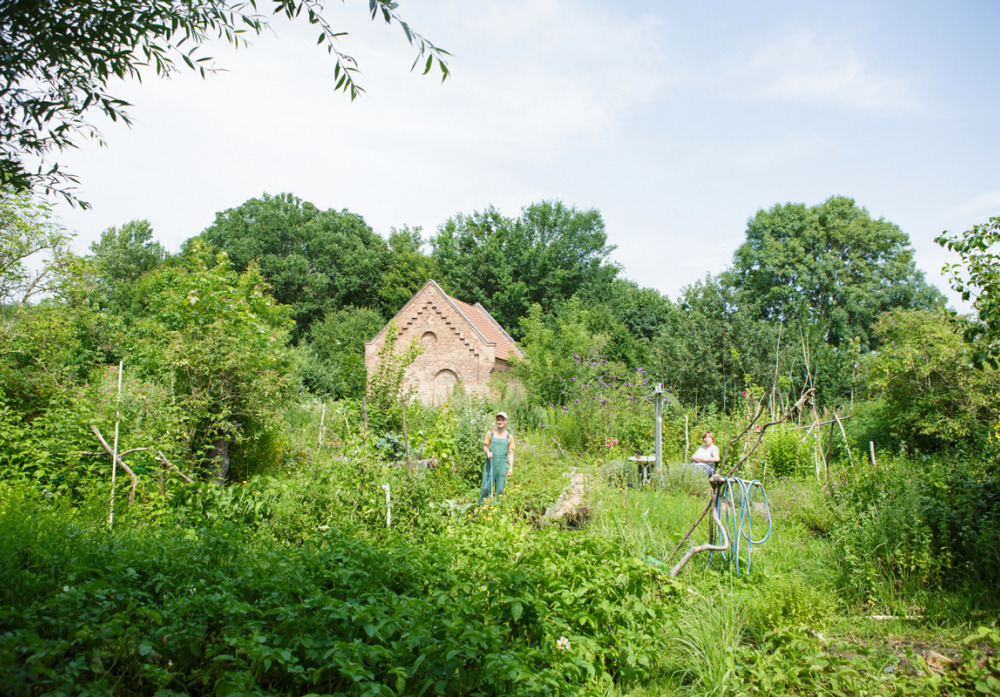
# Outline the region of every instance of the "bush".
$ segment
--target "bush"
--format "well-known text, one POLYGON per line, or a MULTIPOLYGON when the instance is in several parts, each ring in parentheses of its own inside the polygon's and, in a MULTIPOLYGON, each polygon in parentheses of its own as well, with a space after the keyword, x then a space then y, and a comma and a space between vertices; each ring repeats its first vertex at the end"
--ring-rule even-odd
POLYGON ((768 430, 764 438, 763 446, 767 470, 770 475, 777 477, 802 476, 807 475, 813 471, 813 454, 810 446, 811 440, 804 444, 800 439, 801 437, 797 431, 779 429, 774 431, 768 430))

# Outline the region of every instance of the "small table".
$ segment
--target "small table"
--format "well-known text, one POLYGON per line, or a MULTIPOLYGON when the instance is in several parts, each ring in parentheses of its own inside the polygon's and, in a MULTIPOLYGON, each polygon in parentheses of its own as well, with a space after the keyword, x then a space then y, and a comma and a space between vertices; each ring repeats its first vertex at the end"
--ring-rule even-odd
POLYGON ((656 459, 655 456, 632 456, 627 459, 629 460, 638 463, 638 472, 641 484, 644 485, 649 483, 650 469, 651 471, 650 463, 655 463, 656 459))

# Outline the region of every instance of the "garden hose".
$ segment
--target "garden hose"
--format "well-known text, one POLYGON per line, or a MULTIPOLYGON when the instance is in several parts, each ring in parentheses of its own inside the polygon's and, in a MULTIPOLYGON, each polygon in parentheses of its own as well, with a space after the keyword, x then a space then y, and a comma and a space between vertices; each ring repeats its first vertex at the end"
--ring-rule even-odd
MULTIPOLYGON (((749 574, 752 547, 763 543, 769 538, 772 528, 768 498, 762 483, 758 480, 746 480, 735 477, 727 477, 719 492, 716 504, 716 511, 729 535, 729 550, 720 552, 724 560, 734 560, 737 576, 740 572, 740 546, 742 541, 746 540, 746 564, 745 571, 749 574), (753 538, 752 531, 753 513, 752 496, 754 487, 759 488, 764 504, 763 511, 768 523, 767 533, 759 540, 753 538)), ((710 565, 715 552, 708 558, 710 565)))

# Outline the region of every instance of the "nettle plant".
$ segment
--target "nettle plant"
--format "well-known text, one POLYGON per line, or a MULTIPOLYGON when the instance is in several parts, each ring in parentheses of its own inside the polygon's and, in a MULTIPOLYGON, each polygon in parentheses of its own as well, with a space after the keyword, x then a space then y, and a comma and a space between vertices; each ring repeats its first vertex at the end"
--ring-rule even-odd
POLYGON ((566 449, 602 453, 617 447, 627 452, 648 451, 653 441, 654 413, 654 387, 644 369, 629 370, 620 365, 605 359, 585 358, 574 352, 573 357, 579 368, 579 375, 571 377, 568 386, 559 392, 564 401, 560 406, 551 401, 548 408, 548 419, 543 428, 552 429, 552 436, 566 449))

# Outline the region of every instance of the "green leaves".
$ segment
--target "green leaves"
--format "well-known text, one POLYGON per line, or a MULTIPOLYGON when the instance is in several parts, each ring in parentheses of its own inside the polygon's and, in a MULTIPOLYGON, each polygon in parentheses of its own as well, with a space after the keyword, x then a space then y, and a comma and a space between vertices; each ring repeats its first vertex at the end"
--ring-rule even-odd
POLYGON ((1000 367, 1000 255, 993 251, 1000 242, 1000 215, 959 235, 950 237, 945 233, 935 239, 938 244, 960 256, 961 264, 946 264, 941 272, 948 275, 951 287, 967 302, 971 301, 975 312, 974 320, 967 322, 956 318, 952 321, 959 325, 966 342, 973 346, 973 361, 978 368, 989 366, 995 369, 1000 367))
MULTIPOLYGON (((96 108, 112 120, 130 123, 126 102, 111 95, 109 82, 127 77, 141 79, 143 69, 152 66, 157 76, 168 76, 182 67, 198 71, 203 77, 215 69, 205 66, 211 57, 194 58, 197 49, 218 38, 236 46, 245 45, 244 33, 260 34, 268 25, 267 19, 257 13, 257 2, 174 1, 164 0, 72 0, 55 4, 24 0, 8 0, 1 10, 5 47, 0 64, 6 82, 0 98, 0 187, 58 193, 78 204, 73 187, 77 179, 54 165, 40 164, 32 171, 30 161, 44 160, 75 144, 78 138, 100 138, 88 115, 96 108)), ((342 90, 354 100, 365 90, 355 82, 357 60, 341 51, 334 42, 346 34, 334 30, 324 15, 322 2, 314 0, 271 0, 274 14, 295 21, 304 14, 308 22, 321 28, 318 41, 334 59, 335 90, 342 90)), ((417 47, 417 62, 427 58, 425 74, 436 61, 444 79, 448 74, 445 51, 415 32, 399 16, 395 2, 376 0, 369 4, 373 20, 379 13, 387 24, 399 22, 410 45, 417 47)))

